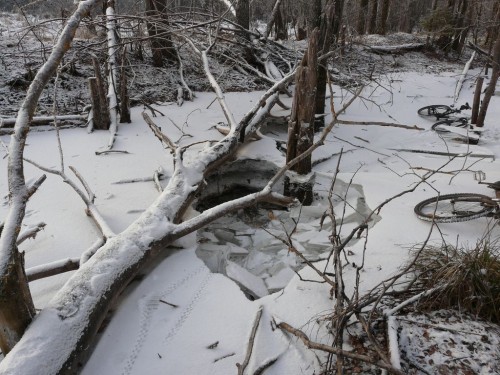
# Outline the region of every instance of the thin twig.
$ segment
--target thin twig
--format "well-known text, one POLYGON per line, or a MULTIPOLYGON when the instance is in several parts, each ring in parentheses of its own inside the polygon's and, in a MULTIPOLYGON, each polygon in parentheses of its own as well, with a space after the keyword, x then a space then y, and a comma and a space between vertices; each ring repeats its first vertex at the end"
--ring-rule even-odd
POLYGON ((262 314, 263 310, 263 309, 262 305, 257 312, 253 325, 248 343, 246 355, 242 364, 237 363, 236 365, 238 369, 238 375, 243 375, 245 370, 248 365, 252 352, 255 338, 256 334, 262 314))

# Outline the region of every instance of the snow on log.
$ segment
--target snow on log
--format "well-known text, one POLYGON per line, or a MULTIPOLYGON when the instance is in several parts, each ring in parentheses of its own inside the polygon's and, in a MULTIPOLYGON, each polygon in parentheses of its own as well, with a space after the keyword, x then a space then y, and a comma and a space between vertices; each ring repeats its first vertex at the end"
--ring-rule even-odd
POLYGON ((370 46, 369 49, 372 52, 378 54, 402 54, 408 52, 421 50, 426 45, 423 43, 409 43, 411 44, 406 44, 390 46, 370 46))
MULTIPOLYGON (((87 121, 87 116, 83 115, 62 115, 58 116, 40 116, 31 118, 30 126, 37 125, 48 125, 56 121, 87 121)), ((13 127, 16 121, 16 118, 2 118, 0 121, 2 123, 2 127, 13 127)))
MULTIPOLYGON (((24 261, 16 246, 18 230, 21 226, 25 215, 26 205, 31 193, 26 185, 24 174, 23 154, 27 136, 41 93, 48 82, 54 75, 65 53, 70 47, 76 31, 82 18, 87 15, 92 7, 96 4, 98 0, 86 0, 79 2, 77 9, 68 20, 47 60, 38 71, 28 89, 25 99, 21 105, 17 115, 13 135, 9 144, 8 161, 8 182, 10 198, 10 206, 0 238, 0 277, 2 281, 0 285, 0 295, 4 294, 9 297, 2 300, 0 307, 0 344, 4 353, 8 353, 21 336, 33 317, 35 311, 27 283, 24 267, 24 261), (8 292, 16 289, 16 293, 8 292)), ((18 370, 14 367, 5 371, 0 369, 0 373, 11 373, 18 370)), ((9 354, 5 358, 1 363, 2 367, 9 354)), ((38 366, 45 362, 40 359, 38 366)))
POLYGON ((207 210, 198 216, 178 224, 197 193, 203 185, 206 175, 218 167, 234 153, 240 144, 238 140, 241 132, 260 125, 256 119, 264 119, 263 112, 269 111, 268 101, 276 100, 279 90, 294 78, 292 73, 267 91, 239 123, 233 123, 229 134, 219 141, 201 151, 195 161, 186 166, 182 160, 182 150, 177 149, 175 153, 175 170, 167 186, 153 204, 123 232, 110 239, 84 264, 72 276, 34 320, 18 343, 0 364, 0 374, 49 375, 64 373, 77 373, 85 360, 94 337, 114 299, 145 264, 167 250, 167 246, 177 239, 198 229, 215 219, 231 211, 262 201, 287 204, 291 199, 272 192, 269 185, 263 190, 207 210))

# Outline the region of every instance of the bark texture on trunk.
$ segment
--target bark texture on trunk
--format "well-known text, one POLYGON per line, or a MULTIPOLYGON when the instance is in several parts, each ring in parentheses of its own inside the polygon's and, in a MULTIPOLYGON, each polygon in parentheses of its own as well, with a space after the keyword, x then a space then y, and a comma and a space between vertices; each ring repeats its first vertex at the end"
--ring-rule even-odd
POLYGON ((28 285, 28 283, 24 269, 24 256, 16 250, 13 261, 8 265, 6 273, 0 278, 0 305, 2 306, 0 310, 0 350, 5 354, 9 353, 14 346, 20 339, 35 315, 35 311, 28 285))
POLYGON ((358 15, 356 28, 359 35, 361 35, 365 34, 366 28, 366 23, 368 10, 369 0, 360 0, 359 5, 359 11, 358 15))
POLYGON ((490 81, 485 92, 480 110, 478 116, 476 126, 484 126, 484 123, 491 98, 494 95, 497 81, 498 81, 500 74, 500 36, 497 36, 493 52, 493 60, 492 64, 493 66, 490 81))
POLYGON ((145 0, 146 6, 147 29, 151 40, 151 45, 153 64, 156 67, 162 67, 165 61, 169 63, 178 63, 177 54, 172 42, 170 34, 168 32, 169 23, 168 22, 166 0, 145 0))
MULTIPOLYGON (((308 49, 302 60, 300 65, 297 69, 295 82, 296 84, 292 108, 292 112, 288 132, 287 155, 286 161, 288 162, 300 155, 312 145, 314 140, 314 125, 317 81, 317 59, 319 36, 319 30, 315 29, 310 35, 308 49)), ((286 177, 285 180, 285 195, 295 197, 305 205, 310 205, 312 202, 312 185, 309 180, 301 183, 286 177)), ((308 175, 312 169, 311 156, 308 156, 293 166, 290 170, 300 175, 308 175)))

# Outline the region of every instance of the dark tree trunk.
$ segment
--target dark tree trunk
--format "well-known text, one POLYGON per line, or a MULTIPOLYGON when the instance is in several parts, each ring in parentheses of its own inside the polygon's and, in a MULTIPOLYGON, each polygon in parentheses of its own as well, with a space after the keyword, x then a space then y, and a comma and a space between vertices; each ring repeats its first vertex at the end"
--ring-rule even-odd
POLYGON ((382 0, 381 3, 380 11, 378 15, 377 26, 377 34, 384 35, 386 34, 387 30, 387 19, 389 14, 390 0, 382 0))
MULTIPOLYGON (((299 156, 313 144, 314 138, 314 131, 313 126, 315 114, 314 112, 317 80, 317 64, 318 42, 319 31, 316 29, 310 33, 308 49, 302 60, 300 65, 297 70, 295 82, 296 84, 292 108, 292 112, 288 132, 287 155, 287 162, 299 156)), ((301 183, 287 176, 285 179, 285 195, 295 197, 305 205, 311 205, 313 197, 312 182, 308 181, 301 183)), ((308 156, 293 166, 290 170, 300 175, 308 175, 312 169, 311 156, 308 156)))
POLYGON ((369 0, 360 0, 359 7, 359 11, 357 20, 357 24, 356 28, 359 35, 363 35, 365 33, 366 29, 366 23, 368 10, 369 0))
POLYGON ((153 66, 158 67, 162 67, 165 61, 169 63, 178 63, 177 54, 168 31, 168 22, 166 0, 145 0, 146 4, 146 22, 148 33, 151 39, 151 43, 153 66))
MULTIPOLYGON (((319 36, 318 43, 321 54, 326 54, 329 50, 332 44, 335 34, 336 7, 333 1, 329 0, 326 5, 323 13, 321 16, 319 36)), ((327 69, 327 60, 318 65, 317 80, 317 89, 315 105, 315 114, 320 115, 324 114, 325 110, 326 87, 328 70, 327 69)), ((324 125, 324 117, 319 115, 319 119, 315 123, 315 130, 317 130, 324 125)))
MULTIPOLYGON (((334 37, 337 41, 341 30, 341 28, 343 17, 344 0, 335 0, 334 3, 334 8, 333 27, 333 31, 334 37)), ((328 0, 327 3, 328 5, 328 0)), ((321 49, 321 44, 320 47, 321 49)))
POLYGON ((275 23, 276 39, 279 40, 287 40, 288 38, 287 22, 287 18, 285 15, 284 7, 280 5, 279 9, 277 11, 275 19, 275 23))
MULTIPOLYGON (((492 71, 490 81, 484 95, 481 107, 479 113, 476 125, 479 126, 483 126, 491 98, 494 94, 496 86, 500 73, 500 36, 497 36, 493 52, 492 71)), ((498 16, 496 20, 500 19, 498 16)))
POLYGON ((376 31, 376 23, 378 11, 378 0, 370 0, 370 10, 369 14, 368 31, 369 34, 374 34, 376 31))
POLYGON ((0 281, 0 303, 2 307, 0 311, 0 349, 5 356, 20 339, 35 315, 35 310, 29 289, 28 283, 24 269, 24 259, 23 254, 18 252, 16 248, 14 257, 7 267, 7 271, 0 281))
POLYGON ((250 5, 249 0, 239 0, 237 1, 236 10, 236 18, 238 25, 239 25, 245 29, 248 30, 250 29, 250 5))
POLYGON ((95 77, 89 78, 89 86, 92 106, 94 129, 101 130, 108 130, 110 126, 110 118, 108 102, 104 80, 100 68, 99 64, 96 58, 93 58, 93 64, 95 77))
POLYGON ((471 118, 471 124, 477 124, 480 102, 481 93, 484 79, 483 77, 478 77, 474 94, 474 95, 471 118))
POLYGON ((468 0, 462 0, 459 4, 459 8, 456 17, 455 26, 455 32, 453 38, 452 49, 455 51, 460 53, 463 46, 464 41, 468 33, 469 27, 466 23, 467 10, 468 4, 468 0))

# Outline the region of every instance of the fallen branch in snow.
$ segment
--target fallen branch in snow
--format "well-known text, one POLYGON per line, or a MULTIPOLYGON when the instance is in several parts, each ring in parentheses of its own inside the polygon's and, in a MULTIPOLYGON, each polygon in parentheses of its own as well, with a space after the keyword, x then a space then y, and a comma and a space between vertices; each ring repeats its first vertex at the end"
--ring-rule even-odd
POLYGON ((246 355, 242 364, 236 363, 236 365, 238 369, 238 375, 243 375, 245 370, 248 365, 252 352, 255 338, 257 330, 259 325, 263 310, 263 309, 262 305, 257 312, 252 328, 248 343, 246 355))
MULTIPOLYGON (((30 123, 31 126, 36 125, 48 125, 56 121, 80 121, 84 122, 87 121, 87 116, 83 115, 60 115, 58 116, 43 116, 33 117, 30 123)), ((0 121, 2 123, 2 127, 13 127, 16 121, 16 118, 2 118, 0 121)))
POLYGON ((213 363, 215 363, 226 358, 231 357, 237 354, 233 352, 234 353, 231 353, 224 355, 221 357, 214 359, 213 363))
POLYGON ((112 154, 129 154, 129 152, 125 150, 117 150, 105 149, 107 150, 99 151, 95 151, 95 155, 99 155, 112 154))
POLYGON ((253 375, 259 375, 263 374, 265 370, 272 366, 279 358, 279 355, 278 357, 272 358, 267 361, 261 365, 254 371, 253 375))
POLYGON ((349 358, 371 364, 388 371, 393 374, 404 375, 403 372, 395 368, 391 365, 387 363, 379 361, 371 357, 354 353, 323 344, 311 341, 305 333, 295 328, 284 322, 280 322, 276 327, 280 329, 297 337, 303 342, 305 346, 311 349, 318 350, 330 353, 337 355, 342 355, 349 358))
POLYGON ((390 149, 390 150, 398 152, 422 153, 427 154, 452 157, 463 157, 486 158, 490 158, 494 160, 495 160, 495 155, 478 154, 472 153, 459 153, 443 152, 427 150, 407 149, 390 149))
POLYGON ((161 130, 161 128, 157 126, 147 114, 146 112, 142 112, 142 114, 143 118, 154 134, 160 141, 164 146, 170 148, 171 152, 174 153, 177 148, 177 145, 172 142, 169 137, 164 134, 161 130))
POLYGON ((422 131, 426 129, 419 127, 416 125, 406 125, 395 123, 382 122, 374 121, 356 121, 342 120, 338 119, 337 123, 345 125, 372 125, 389 127, 393 127, 406 129, 411 130, 417 130, 422 131))
POLYGON ((70 166, 70 169, 82 184, 87 193, 87 197, 85 194, 65 173, 64 169, 58 170, 47 168, 30 159, 24 158, 25 161, 45 172, 59 176, 66 183, 76 192, 86 205, 86 212, 94 221, 104 238, 107 239, 115 236, 115 233, 110 228, 94 203, 95 196, 88 185, 83 178, 74 167, 70 166))
POLYGON ((17 245, 21 244, 22 243, 26 240, 30 238, 34 239, 38 233, 39 232, 45 228, 46 224, 42 222, 41 222, 32 227, 26 231, 20 234, 17 239, 17 245))
MULTIPOLYGON (((55 374, 73 369, 83 361, 95 335, 114 299, 143 267, 162 252, 174 241, 232 210, 252 205, 260 201, 269 201, 282 204, 290 203, 290 199, 272 192, 271 188, 279 176, 261 191, 205 211, 197 217, 181 223, 184 213, 204 184, 205 177, 232 157, 238 148, 240 135, 244 131, 253 132, 261 123, 270 109, 270 104, 276 101, 281 88, 293 79, 293 73, 271 87, 240 121, 232 123, 230 134, 200 151, 197 158, 185 166, 182 160, 182 150, 177 149, 174 156, 176 161, 173 174, 164 190, 154 203, 124 231, 105 243, 94 255, 75 272, 33 322, 15 347, 0 363, 0 374, 13 368, 24 375, 41 375, 38 364, 43 360, 45 374, 55 374)), ((88 2, 82 1, 79 9, 88 2)), ((214 90, 218 86, 214 79, 214 90)))
POLYGON ((411 43, 409 44, 398 45, 390 46, 369 46, 368 49, 371 52, 378 54, 400 54, 414 51, 418 51, 424 48, 425 44, 423 43, 411 43))
POLYGON ((52 276, 71 271, 78 269, 80 264, 80 258, 74 258, 72 259, 65 259, 42 265, 33 267, 26 270, 26 275, 29 282, 52 276))
POLYGON ((365 149, 372 152, 385 157, 390 157, 390 155, 385 154, 372 149, 364 146, 358 145, 355 144, 349 141, 336 136, 333 137, 333 138, 346 143, 359 149, 365 149))
MULTIPOLYGON (((154 182, 155 177, 144 177, 140 178, 136 178, 119 180, 115 182, 112 182, 112 184, 124 184, 142 182, 154 182)), ((154 176, 157 175, 158 180, 163 180, 167 178, 168 176, 162 173, 155 171, 154 176)))
POLYGON ((174 308, 178 308, 179 306, 168 302, 162 299, 161 299, 158 301, 164 304, 166 304, 174 308))

